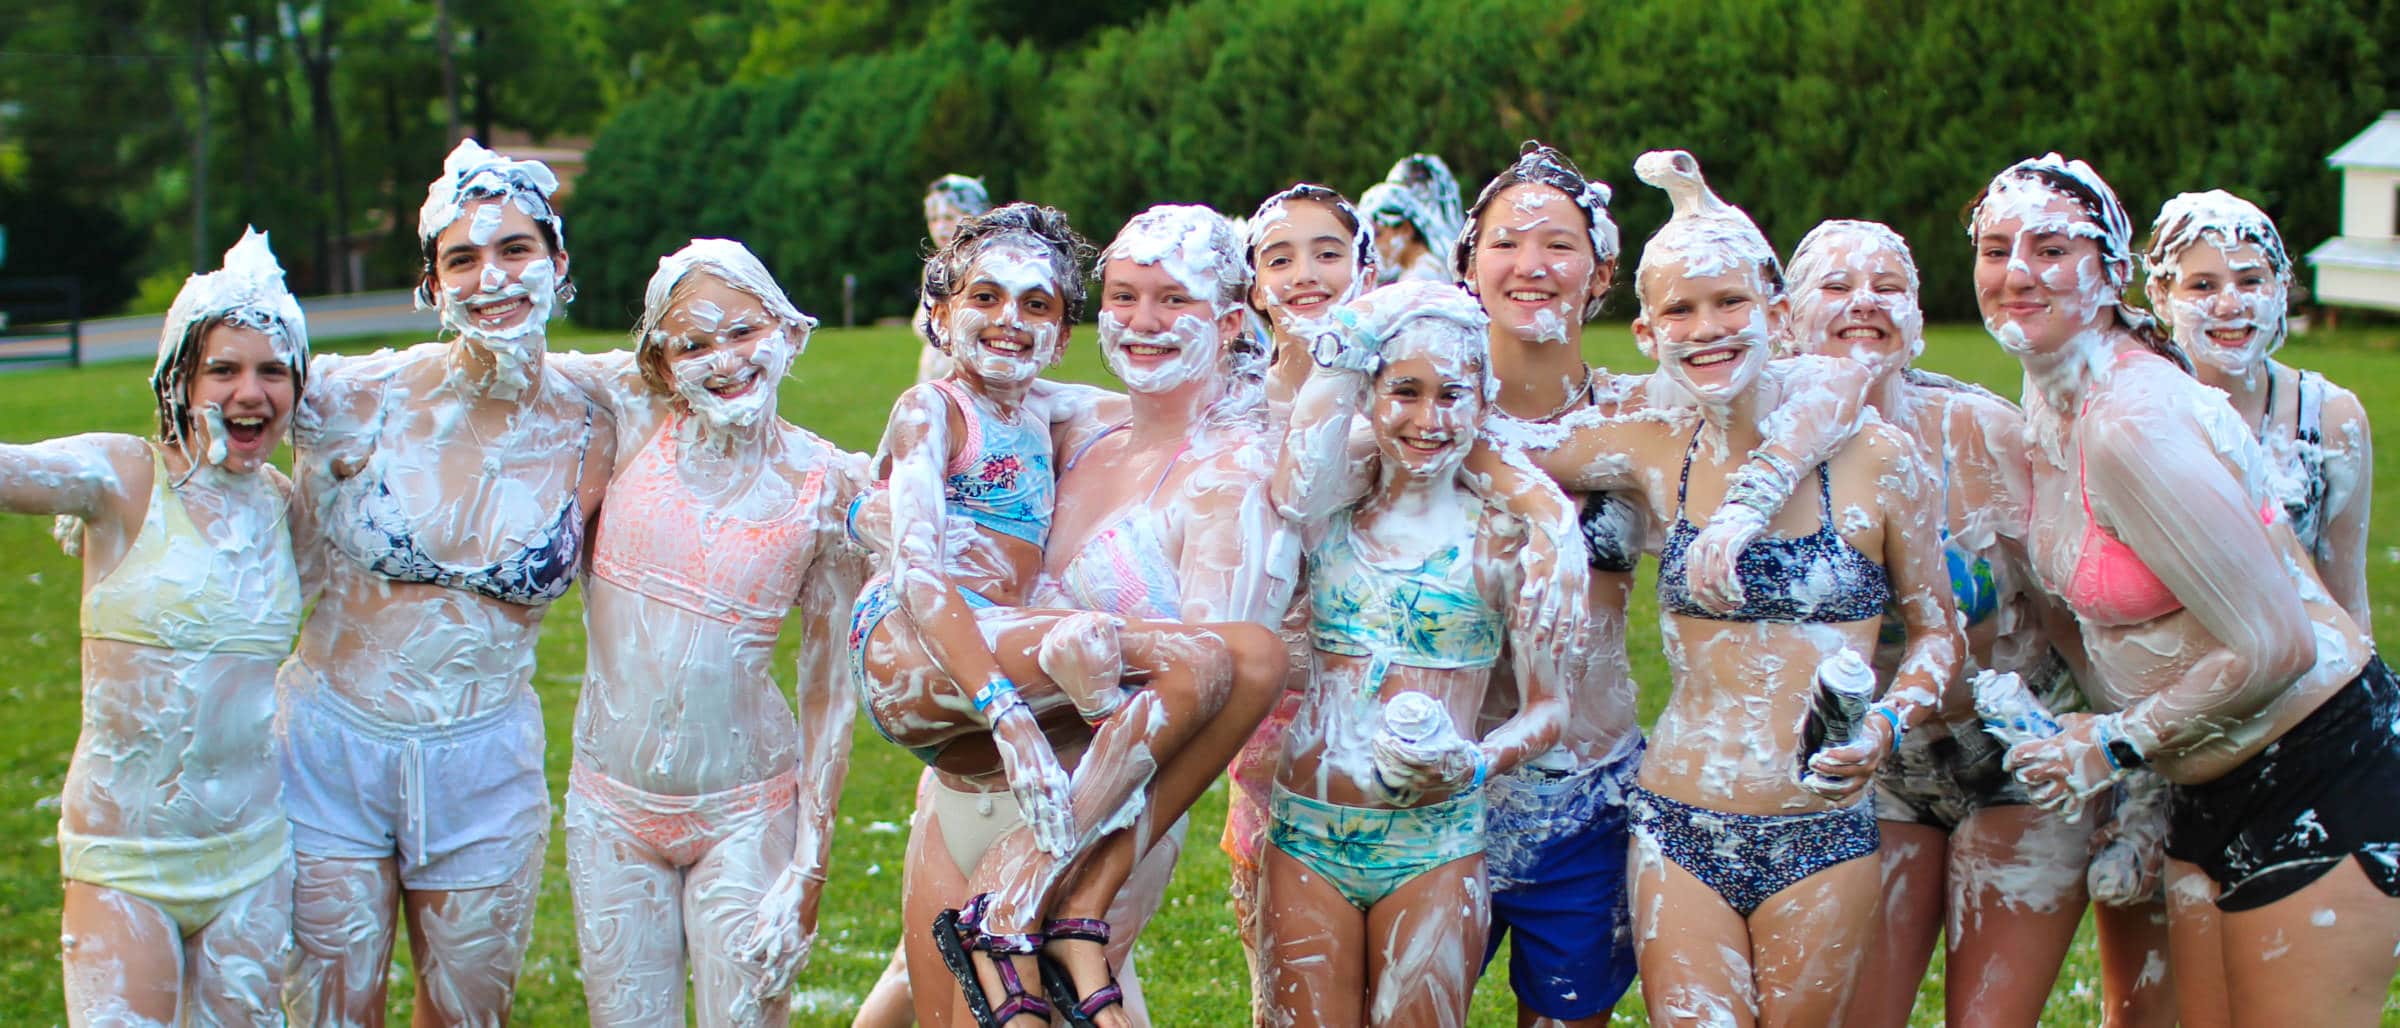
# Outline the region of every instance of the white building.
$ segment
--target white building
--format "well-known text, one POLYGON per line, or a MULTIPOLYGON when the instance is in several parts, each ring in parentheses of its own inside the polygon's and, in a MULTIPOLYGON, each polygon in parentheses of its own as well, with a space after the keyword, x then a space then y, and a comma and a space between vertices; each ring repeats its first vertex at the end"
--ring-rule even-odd
POLYGON ((2341 234, 2316 247, 2306 257, 2316 270, 2311 299, 2321 305, 2400 310, 2400 110, 2385 111, 2379 119, 2327 157, 2327 163, 2344 174, 2341 234))

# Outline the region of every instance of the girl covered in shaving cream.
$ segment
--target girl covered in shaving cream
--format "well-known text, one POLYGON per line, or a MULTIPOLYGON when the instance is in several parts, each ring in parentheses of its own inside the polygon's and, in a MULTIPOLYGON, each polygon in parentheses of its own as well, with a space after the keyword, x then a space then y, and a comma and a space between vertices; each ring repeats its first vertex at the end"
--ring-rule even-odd
POLYGON ((1548 512, 1531 518, 1490 506, 1462 480, 1490 396, 1485 316, 1471 298, 1449 285, 1409 282, 1379 290, 1343 308, 1339 325, 1309 352, 1315 367, 1296 400, 1275 487, 1279 506, 1309 540, 1308 620, 1315 672, 1288 733, 1272 793, 1264 864, 1261 990, 1270 1023, 1301 1025, 1463 1024, 1475 974, 1474 953, 1488 915, 1482 884, 1484 782, 1554 745, 1566 717, 1566 669, 1583 629, 1584 563, 1565 499, 1541 476, 1523 476, 1521 508, 1548 512), (1521 705, 1516 715, 1488 733, 1473 732, 1503 642, 1512 647, 1521 705), (1378 460, 1358 463, 1349 457, 1353 420, 1364 407, 1378 460))
MULTIPOLYGON (((1591 633, 1579 649, 1568 721, 1558 746, 1488 784, 1488 865, 1494 924, 1483 949, 1487 965, 1506 936, 1511 942, 1510 978, 1523 1022, 1542 1016, 1568 1024, 1601 1023, 1634 977, 1632 926, 1626 901, 1627 801, 1643 743, 1636 721, 1624 626, 1635 564, 1652 532, 1649 512, 1630 493, 1571 490, 1589 562, 1591 633)), ((1485 434, 1508 449, 1538 456, 1577 435, 1594 443, 1607 431, 1650 432, 1640 422, 1585 424, 1594 417, 1636 413, 1648 405, 1647 376, 1617 375, 1588 365, 1581 346, 1586 320, 1598 314, 1619 262, 1618 230, 1608 211, 1609 188, 1587 178, 1557 150, 1529 141, 1513 163, 1483 188, 1470 212, 1453 264, 1491 319, 1490 344, 1498 396, 1484 423, 1485 434)), ((1809 358, 1809 374, 1826 386, 1800 394, 1776 431, 1791 443, 1770 439, 1752 458, 1754 477, 1810 461, 1767 456, 1837 446, 1853 431, 1866 377, 1858 368, 1809 358)), ((1694 578, 1731 576, 1730 556, 1764 525, 1720 517, 1692 545, 1694 553, 1720 555, 1694 578)), ((1487 726, 1515 710, 1513 675, 1498 673, 1483 718, 1487 726)))
MULTIPOLYGON (((1095 852, 1132 856, 1147 848, 1101 845, 1129 827, 1145 838, 1173 823, 1230 754, 1230 744, 1210 747, 1212 733, 1246 734, 1282 676, 1282 651, 1270 633, 1254 625, 1165 622, 1018 609, 1032 589, 1055 506, 1050 428, 1061 391, 1035 388, 1034 374, 1055 359, 1083 292, 1075 237, 1056 212, 1016 203, 967 222, 951 246, 928 261, 922 329, 960 363, 957 378, 923 385, 903 396, 884 444, 892 471, 888 585, 872 581, 859 601, 849 637, 877 728, 927 761, 939 777, 930 813, 959 866, 974 865, 974 898, 935 917, 926 952, 908 959, 920 1016, 932 1023, 1004 1024, 1050 1014, 1065 999, 1069 1019, 1108 1015, 1115 990, 1106 985, 1047 986, 1042 962, 1049 937, 1086 943, 1109 932, 1053 907, 1062 883, 1095 852), (982 787, 999 771, 1018 815, 1000 819, 945 816, 944 791, 966 795, 970 806, 994 805, 1001 797, 982 787), (1057 751, 1090 740, 1070 781, 1057 751), (938 975, 945 967, 959 981, 958 1001, 944 1003, 938 975)), ((912 842, 917 863, 933 857, 912 842)))
POLYGON ((574 896, 587 1007, 596 1026, 682 1022, 688 964, 700 1024, 783 1024, 788 1018, 790 983, 808 959, 825 882, 836 801, 845 776, 855 696, 838 635, 864 575, 864 555, 844 537, 842 513, 865 486, 867 462, 776 416, 780 385, 816 322, 793 306, 757 258, 736 241, 702 238, 658 262, 630 353, 558 355, 560 368, 612 412, 623 461, 593 536, 586 599, 589 665, 575 720, 575 760, 566 802, 569 885, 574 896), (797 708, 779 694, 768 664, 779 633, 794 610, 803 621, 797 708))
MULTIPOLYGON (((2023 417, 2013 404, 1987 391, 1909 366, 1924 348, 1917 268, 1905 241, 1885 225, 1860 221, 1827 221, 1802 238, 1789 265, 1796 349, 1849 358, 1873 370, 1872 404, 1882 420, 1906 433, 1918 448, 1917 465, 1932 477, 1945 571, 1968 646, 1959 677, 1946 685, 1943 714, 1909 735, 1879 770, 1875 800, 1883 841, 1884 930, 1847 1019, 1864 1024, 1907 1024, 1935 939, 1945 938, 1947 1020, 1958 1025, 2035 1025, 2081 917, 2090 826, 2035 807, 2000 765, 2004 748, 1976 720, 1965 681, 1981 668, 2019 672, 2053 711, 2072 709, 2081 699, 2050 643, 2051 601, 2033 580, 2023 548, 2030 490, 2022 449, 2023 417)), ((1905 657, 1905 625, 1888 616, 1873 661, 1878 677, 1890 680, 1905 657)))
POLYGON ((298 630, 303 600, 288 520, 291 486, 267 461, 284 436, 308 374, 305 321, 262 232, 250 231, 227 253, 221 270, 188 279, 165 319, 151 381, 158 403, 156 440, 103 432, 0 448, 0 510, 61 516, 62 538, 82 560, 83 726, 65 778, 58 835, 65 898, 61 942, 68 1021, 73 1024, 276 1024, 292 951, 291 830, 283 808, 272 734, 275 672, 298 630))
POLYGON ((1669 192, 1676 214, 1647 244, 1638 273, 1637 343, 1660 363, 1647 406, 1612 425, 1595 416, 1567 417, 1565 440, 1532 456, 1568 489, 1639 489, 1664 532, 1659 552, 1662 624, 1676 685, 1645 754, 1630 811, 1634 829, 1632 907, 1644 1002, 1656 1014, 1730 1023, 1824 1023, 1836 1017, 1878 924, 1877 821, 1861 793, 1900 736, 1930 716, 1959 656, 1933 518, 1905 437, 1871 421, 1826 461, 1797 476, 1755 450, 1787 402, 1829 389, 1815 366, 1770 361, 1786 313, 1780 264, 1755 225, 1708 190, 1691 155, 1670 150, 1643 155, 1636 174, 1669 192), (1849 746, 1803 753, 1800 730, 1820 662, 1873 649, 1876 628, 1894 605, 1905 627, 1908 658, 1849 746), (1708 588, 1701 518, 1713 530, 1742 529, 1730 583, 1708 588))
POLYGON ((384 1015, 387 971, 402 909, 409 920, 419 1017, 453 1023, 505 1021, 530 932, 550 817, 540 703, 531 686, 536 636, 548 608, 578 577, 590 526, 616 462, 611 415, 546 366, 546 320, 572 294, 552 172, 538 162, 511 160, 466 140, 451 153, 419 216, 425 267, 417 302, 439 310, 448 340, 363 358, 325 361, 296 423, 297 530, 303 571, 320 598, 281 677, 284 783, 298 850, 295 925, 300 954, 291 1000, 292 1016, 315 1023, 378 1024, 384 1015))
POLYGON ((2091 672, 2078 676, 2098 714, 2065 714, 2062 734, 2013 746, 2005 762, 2038 804, 2071 810, 2140 767, 2170 781, 2168 852, 2169 965, 2184 1024, 2374 1024, 2400 954, 2400 830, 2385 799, 2400 787, 2400 740, 2387 729, 2400 712, 2400 688, 2357 623, 2325 587, 2274 487, 2275 467, 2226 397, 2194 380, 2185 351, 2153 317, 2121 299, 2134 271, 2131 222, 2110 188, 2087 164, 2051 155, 2021 161, 1996 176, 1970 208, 1977 297, 1988 331, 2025 367, 2033 498, 2029 550, 2036 575, 2074 611, 2091 672))

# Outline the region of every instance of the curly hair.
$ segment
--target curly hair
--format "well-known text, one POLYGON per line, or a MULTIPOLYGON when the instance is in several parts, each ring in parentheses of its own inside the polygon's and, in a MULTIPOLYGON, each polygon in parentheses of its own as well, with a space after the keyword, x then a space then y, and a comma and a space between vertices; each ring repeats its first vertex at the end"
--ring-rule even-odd
POLYGON ((974 262, 987 251, 1008 241, 1029 244, 1041 252, 1048 262, 1064 308, 1064 322, 1071 324, 1081 320, 1088 291, 1084 271, 1094 257, 1094 247, 1071 227, 1065 214, 1053 208, 1025 202, 1014 202, 963 220, 953 240, 926 259, 921 276, 921 289, 916 328, 922 340, 947 352, 949 342, 933 316, 934 309, 964 291, 974 262))

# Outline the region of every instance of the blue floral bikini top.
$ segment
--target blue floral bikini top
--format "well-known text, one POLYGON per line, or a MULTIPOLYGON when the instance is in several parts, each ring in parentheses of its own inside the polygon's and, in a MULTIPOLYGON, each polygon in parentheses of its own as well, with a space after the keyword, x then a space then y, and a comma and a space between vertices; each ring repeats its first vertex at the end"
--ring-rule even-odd
POLYGON ((1435 669, 1488 668, 1499 658, 1505 627, 1504 615, 1487 602, 1476 584, 1472 546, 1482 521, 1480 505, 1458 528, 1450 545, 1412 566, 1387 566, 1373 562, 1358 552, 1351 532, 1352 514, 1346 510, 1331 521, 1325 536, 1308 555, 1311 636, 1316 649, 1339 655, 1374 658, 1396 665, 1435 669))
POLYGON ((952 380, 938 379, 930 383, 960 409, 967 434, 958 454, 950 461, 944 481, 944 499, 950 510, 986 529, 1042 547, 1045 543, 1057 500, 1048 428, 1019 409, 1017 418, 1006 422, 996 418, 962 386, 952 380))
POLYGON ((1880 618, 1892 596, 1887 569, 1843 539, 1833 526, 1829 473, 1824 463, 1816 467, 1822 511, 1820 529, 1800 538, 1759 538, 1737 556, 1736 568, 1745 596, 1742 607, 1722 614, 1704 607, 1692 598, 1688 581, 1687 550, 1700 531, 1685 516, 1684 503, 1692 457, 1699 439, 1696 431, 1684 459, 1675 521, 1661 549, 1658 591, 1661 608, 1682 616, 1712 620, 1756 622, 1845 623, 1880 618))
POLYGON ((578 493, 592 432, 592 415, 587 401, 575 472, 556 515, 522 547, 489 566, 467 568, 444 564, 421 547, 413 524, 392 492, 381 466, 374 462, 338 487, 337 509, 325 529, 330 544, 370 571, 396 582, 427 584, 462 590, 505 603, 530 606, 552 602, 564 595, 575 579, 580 558, 584 523, 578 493))

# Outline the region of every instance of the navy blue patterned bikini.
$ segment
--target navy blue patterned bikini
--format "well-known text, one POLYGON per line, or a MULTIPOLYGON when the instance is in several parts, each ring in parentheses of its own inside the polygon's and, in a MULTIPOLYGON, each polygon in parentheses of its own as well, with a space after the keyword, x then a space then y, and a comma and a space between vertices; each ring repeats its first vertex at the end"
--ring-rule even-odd
MULTIPOLYGON (((1871 801, 1841 808, 1797 815, 1758 815, 1723 812, 1695 806, 1637 787, 1630 812, 1635 831, 1681 868, 1718 893, 1737 914, 1747 917, 1774 894, 1824 869, 1877 852, 1881 837, 1871 801)), ((1684 500, 1697 432, 1685 455, 1676 518, 1660 554, 1659 598, 1662 609, 1682 616, 1713 620, 1788 623, 1847 623, 1881 618, 1892 596, 1887 569, 1843 539, 1834 527, 1828 467, 1817 466, 1823 525, 1814 534, 1794 539, 1760 538, 1738 554, 1736 568, 1746 597, 1738 610, 1721 614, 1701 606, 1690 596, 1686 552, 1699 531, 1685 516, 1684 500)))
POLYGON ((372 460, 354 477, 340 484, 337 512, 325 529, 330 544, 371 572, 397 582, 429 584, 466 591, 505 603, 530 606, 556 601, 572 585, 578 569, 584 524, 578 493, 592 432, 592 415, 587 403, 576 469, 559 509, 547 525, 520 548, 489 566, 466 568, 445 564, 428 553, 417 540, 417 530, 389 487, 382 464, 372 460))
POLYGON ((1676 517, 1661 551, 1658 590, 1661 609, 1686 617, 1731 621, 1807 623, 1844 623, 1881 618, 1892 595, 1886 568, 1842 538, 1834 528, 1828 468, 1821 463, 1817 469, 1823 522, 1816 533, 1795 539, 1759 538, 1737 556, 1737 573, 1745 594, 1743 606, 1723 614, 1704 607, 1690 596, 1686 553, 1700 530, 1687 519, 1684 504, 1692 458, 1699 439, 1696 431, 1684 457, 1676 517))

